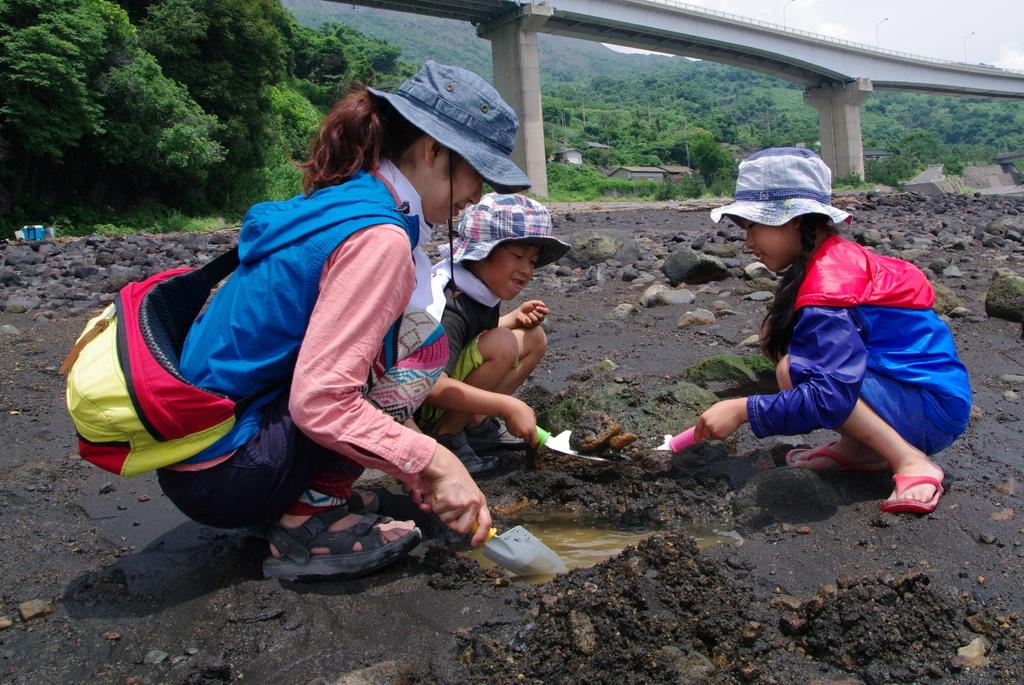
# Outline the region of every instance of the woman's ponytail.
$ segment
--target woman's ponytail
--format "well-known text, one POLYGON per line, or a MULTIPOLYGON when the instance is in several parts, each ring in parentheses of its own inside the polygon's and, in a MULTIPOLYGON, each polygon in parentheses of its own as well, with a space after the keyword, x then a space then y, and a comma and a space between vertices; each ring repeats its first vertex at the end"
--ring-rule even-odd
POLYGON ((404 118, 384 99, 375 97, 362 84, 355 84, 349 94, 335 104, 323 121, 313 139, 308 161, 298 164, 303 173, 302 186, 305 193, 309 194, 317 190, 345 182, 361 170, 372 171, 378 167, 383 158, 394 161, 424 133, 404 118))
POLYGON ((795 324, 796 314, 794 306, 798 292, 806 276, 806 266, 815 247, 819 227, 830 233, 834 231, 829 218, 819 214, 807 214, 800 217, 801 252, 798 258, 787 270, 776 290, 775 297, 761 326, 762 336, 761 346, 764 354, 776 364, 787 352, 795 324))

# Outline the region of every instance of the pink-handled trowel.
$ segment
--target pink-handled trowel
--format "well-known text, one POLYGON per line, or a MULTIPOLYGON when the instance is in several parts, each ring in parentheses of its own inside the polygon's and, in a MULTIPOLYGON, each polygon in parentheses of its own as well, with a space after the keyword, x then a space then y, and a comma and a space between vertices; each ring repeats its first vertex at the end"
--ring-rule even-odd
POLYGON ((694 436, 695 427, 692 427, 674 436, 670 435, 666 435, 663 443, 656 448, 656 450, 665 451, 670 451, 674 453, 678 453, 696 443, 694 436))

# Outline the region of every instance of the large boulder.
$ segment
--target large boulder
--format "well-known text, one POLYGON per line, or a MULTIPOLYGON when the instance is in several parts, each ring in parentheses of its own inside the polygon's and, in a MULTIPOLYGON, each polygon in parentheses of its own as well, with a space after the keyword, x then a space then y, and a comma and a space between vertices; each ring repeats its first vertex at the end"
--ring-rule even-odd
POLYGON ((585 230, 573 234, 567 239, 572 245, 572 249, 567 255, 570 261, 582 267, 587 267, 602 263, 611 259, 615 259, 624 264, 632 264, 638 259, 639 251, 634 239, 624 232, 614 232, 594 230, 585 230))
POLYGON ((722 280, 728 276, 728 270, 725 264, 718 258, 698 252, 686 246, 679 246, 667 257, 662 267, 662 271, 673 287, 681 283, 694 284, 700 284, 712 281, 722 280))
POLYGON ((986 296, 985 307, 988 316, 1015 322, 1024 322, 1024 279, 1007 270, 998 270, 995 275, 986 296))

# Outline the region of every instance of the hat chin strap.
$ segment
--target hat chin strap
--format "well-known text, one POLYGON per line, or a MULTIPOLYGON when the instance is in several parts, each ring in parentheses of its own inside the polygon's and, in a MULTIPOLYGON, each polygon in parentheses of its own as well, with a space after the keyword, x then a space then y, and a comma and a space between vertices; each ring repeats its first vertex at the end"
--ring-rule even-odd
POLYGON ((451 281, 453 292, 453 296, 457 296, 458 292, 458 288, 455 281, 454 268, 454 254, 453 241, 454 231, 452 219, 452 211, 454 207, 453 177, 454 169, 453 154, 451 150, 447 148, 448 158, 449 190, 448 231, 449 251, 449 257, 453 266, 451 276, 451 281))

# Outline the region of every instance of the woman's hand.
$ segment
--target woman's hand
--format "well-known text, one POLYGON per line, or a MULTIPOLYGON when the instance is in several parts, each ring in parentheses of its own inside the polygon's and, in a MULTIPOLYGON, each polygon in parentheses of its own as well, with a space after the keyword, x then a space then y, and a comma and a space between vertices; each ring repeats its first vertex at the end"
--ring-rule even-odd
POLYGON ((515 328, 533 328, 540 324, 551 313, 548 308, 541 300, 530 300, 521 304, 513 313, 515 328))
POLYGON ((735 431, 739 426, 748 421, 747 406, 747 401, 744 397, 721 401, 715 404, 700 416, 695 426, 694 436, 697 441, 705 439, 725 439, 735 431))
POLYGON ((529 405, 513 397, 505 396, 507 408, 501 413, 501 417, 505 420, 506 426, 509 432, 527 442, 530 446, 535 446, 537 442, 537 425, 535 412, 529 405))
POLYGON ((469 533, 476 522, 476 532, 470 541, 475 546, 485 543, 492 521, 485 497, 460 461, 451 451, 438 444, 432 461, 420 474, 419 480, 410 487, 410 494, 414 502, 424 511, 433 512, 451 529, 461 534, 469 533))

